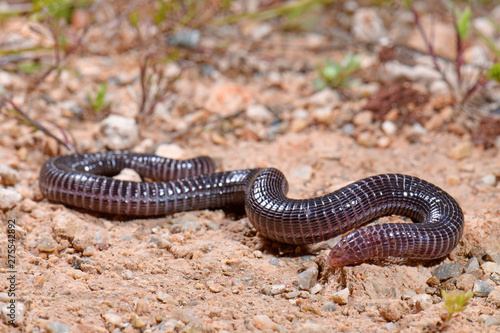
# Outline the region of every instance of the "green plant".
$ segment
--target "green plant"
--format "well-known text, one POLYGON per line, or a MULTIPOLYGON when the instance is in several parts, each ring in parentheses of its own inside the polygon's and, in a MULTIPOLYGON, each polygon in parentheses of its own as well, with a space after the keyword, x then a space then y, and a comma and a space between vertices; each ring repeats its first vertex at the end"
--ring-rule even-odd
POLYGON ((27 89, 27 93, 31 92, 54 71, 60 69, 62 65, 71 54, 79 48, 90 26, 90 24, 82 30, 78 38, 71 40, 67 37, 67 31, 68 27, 71 22, 72 14, 75 9, 79 7, 88 7, 92 3, 91 0, 34 0, 30 17, 30 20, 39 22, 49 28, 53 41, 54 60, 52 65, 47 66, 32 64, 24 68, 24 72, 34 73, 43 68, 42 72, 34 80, 30 81, 27 89))
POLYGON ((348 54, 339 62, 328 59, 327 58, 324 64, 318 66, 317 69, 319 76, 314 82, 315 90, 321 90, 328 86, 334 88, 345 87, 351 85, 353 82, 350 77, 360 69, 361 58, 360 55, 354 54, 348 54))
POLYGON ((449 293, 443 290, 442 293, 442 297, 444 301, 443 307, 448 311, 446 321, 449 321, 455 313, 458 313, 466 309, 468 301, 470 300, 473 295, 472 291, 468 291, 460 292, 456 290, 449 293))
MULTIPOLYGON (((414 0, 402 0, 405 7, 412 12, 416 26, 432 59, 434 68, 439 72, 443 80, 448 86, 451 92, 454 93, 456 98, 462 105, 478 91, 486 86, 492 80, 497 80, 492 73, 498 71, 492 68, 500 64, 497 62, 489 69, 480 71, 473 79, 473 83, 466 82, 462 74, 465 63, 464 58, 464 51, 472 30, 476 33, 498 58, 500 55, 500 50, 496 47, 495 43, 476 29, 471 29, 472 12, 470 6, 466 6, 463 10, 459 9, 458 5, 452 2, 448 2, 453 14, 454 27, 456 34, 456 58, 452 60, 455 68, 455 80, 451 79, 441 65, 438 57, 435 52, 433 43, 427 35, 423 27, 419 14, 415 9, 413 5, 414 0)), ((500 25, 494 24, 494 25, 500 32, 500 25)))
POLYGON ((107 85, 107 83, 103 83, 98 86, 96 93, 91 94, 90 91, 87 95, 87 100, 89 104, 89 107, 96 113, 98 113, 110 107, 111 103, 112 102, 106 101, 107 85))

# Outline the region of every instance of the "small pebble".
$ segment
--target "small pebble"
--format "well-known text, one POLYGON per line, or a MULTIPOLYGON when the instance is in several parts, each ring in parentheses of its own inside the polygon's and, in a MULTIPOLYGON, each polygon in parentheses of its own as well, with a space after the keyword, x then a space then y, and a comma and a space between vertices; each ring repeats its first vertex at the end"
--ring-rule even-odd
POLYGON ((459 277, 462 273, 464 269, 462 265, 458 263, 446 263, 448 264, 443 264, 439 266, 432 271, 433 276, 435 276, 439 281, 443 281, 453 277, 455 278, 459 277))
POLYGON ((0 302, 4 302, 6 303, 10 302, 11 298, 11 296, 10 298, 7 292, 0 292, 0 302))
POLYGON ((121 275, 124 280, 131 280, 133 278, 133 274, 131 270, 126 269, 122 271, 121 275))
POLYGON ((222 291, 223 289, 222 285, 221 285, 218 283, 212 282, 214 281, 209 281, 208 283, 207 281, 207 286, 211 292, 216 293, 218 293, 222 291))
POLYGON ((310 293, 314 295, 320 292, 322 289, 323 288, 321 284, 318 283, 316 284, 310 289, 310 293))
POLYGON ((493 186, 495 186, 497 182, 496 178, 498 178, 493 174, 490 174, 483 176, 481 179, 484 185, 493 186))
POLYGON ((492 326, 500 326, 500 316, 489 316, 484 322, 485 326, 489 327, 492 326))
POLYGON ((348 288, 345 288, 337 292, 335 292, 332 296, 332 300, 336 303, 342 305, 344 305, 348 303, 348 298, 350 294, 350 292, 348 288))
POLYGON ((104 135, 102 139, 103 144, 109 149, 114 150, 124 150, 132 148, 139 138, 139 131, 137 123, 134 119, 116 115, 110 115, 101 122, 102 126, 102 130, 104 135))
POLYGON ((452 186, 456 186, 460 184, 460 177, 456 175, 448 175, 446 180, 447 180, 448 185, 452 186))
POLYGON ((500 308, 500 287, 496 286, 493 291, 490 292, 488 296, 487 301, 492 304, 498 308, 500 308))
POLYGON ((299 288, 303 290, 309 290, 314 286, 316 285, 317 281, 318 273, 319 273, 317 268, 315 267, 311 267, 300 273, 297 277, 297 279, 299 283, 299 288))
POLYGON ((340 103, 341 99, 340 93, 337 91, 330 88, 326 88, 312 95, 308 98, 308 102, 313 105, 316 106, 326 106, 330 105, 334 106, 340 103))
POLYGON ((481 297, 486 297, 494 290, 494 286, 493 286, 486 282, 481 280, 476 280, 473 287, 473 292, 474 296, 481 297))
POLYGON ((16 307, 14 313, 14 318, 10 317, 12 316, 12 309, 9 308, 10 303, 1 305, 0 308, 0 314, 5 323, 7 323, 12 320, 14 320, 14 325, 17 326, 21 325, 24 321, 24 316, 26 309, 24 303, 20 302, 16 302, 16 307))
POLYGON ((410 302, 415 308, 417 312, 419 312, 429 308, 433 303, 432 298, 433 297, 427 294, 418 294, 411 298, 410 302))
POLYGON ((10 186, 14 186, 19 180, 19 173, 8 165, 4 164, 0 164, 0 183, 1 185, 10 186))
POLYGON ((284 284, 279 284, 277 285, 266 285, 261 288, 261 293, 272 296, 282 294, 286 289, 286 285, 284 284))
POLYGON ((397 126, 391 121, 387 120, 383 122, 381 126, 382 129, 386 135, 393 135, 396 133, 397 129, 397 126))
POLYGON ((379 313, 385 320, 393 322, 398 320, 402 318, 407 311, 405 303, 400 300, 392 299, 388 299, 382 301, 378 303, 377 307, 379 311, 379 313))
POLYGON ((476 257, 472 257, 468 262, 465 268, 465 272, 468 273, 470 273, 479 269, 480 266, 479 265, 478 259, 476 257))
POLYGON ((324 326, 315 323, 309 322, 307 322, 303 324, 300 324, 291 331, 293 333, 324 333, 328 332, 328 329, 324 326))
POLYGON ((21 202, 22 198, 21 194, 16 191, 16 190, 9 188, 0 188, 0 210, 7 210, 11 209, 21 202))
POLYGON ((142 327, 146 326, 146 322, 140 317, 134 314, 133 314, 130 319, 130 323, 132 326, 133 327, 140 330, 142 327))
POLYGON ((163 292, 159 293, 156 297, 160 302, 167 304, 178 305, 178 301, 173 298, 172 296, 167 293, 163 292))
POLYGON ((267 315, 257 315, 252 318, 252 322, 257 328, 261 330, 266 331, 276 330, 277 326, 267 315))
POLYGON ((355 130, 355 126, 351 123, 347 123, 343 126, 342 126, 341 130, 344 134, 349 136, 353 135, 353 134, 355 130))
POLYGON ((297 298, 299 295, 300 294, 299 291, 293 291, 291 292, 286 293, 282 296, 286 299, 290 299, 297 298))
POLYGON ((485 273, 489 274, 493 273, 497 273, 500 274, 500 264, 492 262, 487 261, 482 264, 481 267, 485 273))
POLYGON ((249 106, 246 110, 246 116, 251 120, 257 122, 261 122, 263 123, 270 122, 274 119, 274 115, 273 114, 266 106, 259 104, 249 106))
POLYGON ((147 314, 149 312, 150 306, 147 301, 141 299, 137 301, 135 309, 135 313, 140 316, 143 315, 147 314))
POLYGON ((486 252, 487 260, 490 261, 494 262, 498 264, 500 264, 500 253, 491 251, 492 250, 486 250, 486 252))
POLYGON ((182 47, 190 49, 196 48, 200 44, 201 38, 201 31, 194 29, 184 29, 167 38, 167 44, 171 46, 175 46, 182 47))
POLYGON ((375 135, 369 132, 363 132, 359 134, 357 138, 357 143, 361 146, 369 148, 371 148, 375 146, 377 142, 375 135))
POLYGON ((312 113, 314 118, 314 119, 323 124, 328 125, 333 119, 333 115, 332 108, 328 106, 324 107, 321 107, 314 109, 312 113))
POLYGON ((354 125, 359 126, 364 126, 372 124, 373 120, 373 112, 371 111, 362 111, 360 112, 359 112, 354 116, 353 121, 354 125))
POLYGON ((70 327, 66 324, 59 321, 54 321, 47 324, 46 329, 48 333, 69 333, 70 331, 70 327))
POLYGON ((102 316, 105 321, 106 321, 106 325, 109 331, 113 331, 115 328, 119 328, 123 326, 123 323, 121 318, 119 315, 111 313, 107 313, 103 315, 102 316))
POLYGON ((57 246, 57 243, 49 232, 41 232, 39 236, 37 244, 38 250, 41 252, 45 252, 49 253, 55 251, 57 246))
POLYGON ((278 258, 274 257, 272 257, 269 261, 270 264, 274 266, 280 266, 280 262, 278 258))
POLYGON ((336 304, 332 302, 326 302, 323 306, 323 308, 325 311, 334 312, 336 309, 336 304))
POLYGON ((460 276, 456 281, 456 287, 461 290, 470 290, 472 289, 477 278, 474 275, 466 273, 460 276))
POLYGON ((459 143, 455 146, 449 151, 448 156, 449 157, 456 160, 460 160, 470 156, 472 152, 473 147, 471 142, 467 141, 459 143))

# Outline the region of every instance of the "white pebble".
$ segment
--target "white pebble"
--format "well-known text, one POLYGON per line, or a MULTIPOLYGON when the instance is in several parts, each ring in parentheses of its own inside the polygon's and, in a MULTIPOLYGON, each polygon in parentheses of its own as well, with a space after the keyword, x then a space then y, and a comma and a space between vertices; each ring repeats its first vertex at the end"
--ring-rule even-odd
POLYGON ((347 304, 349 295, 350 295, 350 292, 348 288, 345 288, 337 292, 335 292, 332 296, 332 300, 336 303, 342 305, 343 305, 347 304))
POLYGON ((496 176, 493 174, 489 174, 482 177, 482 181, 485 185, 494 186, 495 186, 496 182, 496 176))
POLYGON ((22 196, 16 191, 12 189, 8 188, 0 188, 0 209, 3 210, 7 210, 11 209, 17 205, 22 199, 22 196))
POLYGON ((386 135, 392 135, 396 133, 397 127, 392 121, 387 120, 382 123, 382 129, 386 135))
POLYGON ((246 110, 246 116, 251 120, 257 122, 270 122, 274 117, 272 113, 268 108, 263 105, 259 104, 254 104, 256 105, 249 106, 246 110))
POLYGON ((102 140, 104 145, 109 149, 116 150, 123 150, 132 148, 137 141, 139 136, 139 131, 137 123, 134 119, 116 115, 110 115, 101 122, 104 136, 102 140))

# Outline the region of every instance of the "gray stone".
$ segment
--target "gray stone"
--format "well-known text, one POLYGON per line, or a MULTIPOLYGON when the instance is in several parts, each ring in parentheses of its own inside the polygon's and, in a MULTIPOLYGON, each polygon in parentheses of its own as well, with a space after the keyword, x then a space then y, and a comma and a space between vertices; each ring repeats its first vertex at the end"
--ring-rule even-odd
POLYGON ((323 305, 323 309, 328 312, 334 312, 336 309, 336 304, 332 302, 327 302, 323 305))
POLYGON ((494 287, 488 283, 484 281, 480 280, 476 280, 474 284, 473 291, 474 296, 483 297, 487 297, 491 291, 492 292, 494 289, 494 287))
POLYGON ((278 258, 274 257, 272 257, 269 261, 270 264, 274 266, 280 266, 280 262, 278 258))
POLYGON ((470 273, 478 269, 479 269, 479 263, 477 258, 476 257, 472 257, 468 262, 465 268, 465 272, 468 273, 470 273))
POLYGON ((188 48, 190 49, 195 48, 200 44, 201 38, 201 34, 200 30, 190 29, 185 29, 174 34, 174 35, 167 38, 167 44, 171 46, 176 46, 188 48))
POLYGON ((303 290, 309 290, 316 285, 317 281, 318 273, 319 273, 317 268, 315 267, 310 267, 298 275, 297 279, 299 283, 299 288, 303 290))
POLYGON ((54 322, 50 322, 47 326, 46 329, 48 333, 69 333, 70 331, 70 327, 66 324, 59 321, 52 321, 54 322))
POLYGON ((461 264, 457 263, 450 263, 446 264, 442 264, 432 271, 432 273, 439 281, 443 281, 454 277, 454 278, 458 278, 462 273, 464 269, 464 268, 461 264))

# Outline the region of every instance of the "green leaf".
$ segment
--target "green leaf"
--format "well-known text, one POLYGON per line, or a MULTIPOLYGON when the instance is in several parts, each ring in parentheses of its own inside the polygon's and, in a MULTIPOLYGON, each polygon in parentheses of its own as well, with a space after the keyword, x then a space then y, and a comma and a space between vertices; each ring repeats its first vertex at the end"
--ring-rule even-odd
POLYGON ((499 82, 500 82, 500 63, 498 62, 497 62, 490 67, 486 73, 486 77, 491 80, 493 80, 499 82))
POLYGON ((455 15, 457 23, 457 29, 459 36, 461 40, 465 40, 467 37, 469 33, 471 25, 471 10, 469 6, 467 6, 462 12, 458 9, 455 10, 455 15))
POLYGON ((442 295, 444 302, 443 306, 448 312, 448 318, 451 318, 454 314, 465 310, 468 302, 473 295, 472 291, 468 291, 460 292, 456 290, 449 293, 443 290, 442 295))
POLYGON ((135 28, 139 27, 138 26, 139 20, 139 16, 138 11, 132 11, 129 16, 129 21, 131 25, 135 28))

